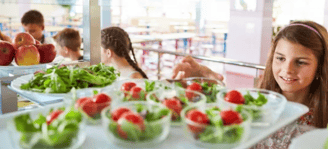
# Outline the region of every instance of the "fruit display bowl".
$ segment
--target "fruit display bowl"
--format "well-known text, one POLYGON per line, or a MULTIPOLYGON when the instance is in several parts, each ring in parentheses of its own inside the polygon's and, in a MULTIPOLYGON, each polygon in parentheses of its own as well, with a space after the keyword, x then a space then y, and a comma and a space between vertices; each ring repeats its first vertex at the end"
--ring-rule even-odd
POLYGON ((170 123, 171 111, 164 106, 160 104, 156 103, 151 103, 144 101, 132 101, 130 102, 126 102, 112 108, 112 109, 108 107, 102 111, 101 117, 103 121, 103 129, 105 132, 109 141, 120 146, 132 148, 142 148, 153 147, 163 141, 167 138, 170 131, 170 123))
POLYGON ((219 109, 216 103, 206 104, 206 107, 188 106, 182 111, 181 115, 183 122, 183 128, 187 134, 183 135, 189 140, 199 146, 207 148, 217 148, 228 149, 233 148, 246 141, 251 133, 251 126, 250 126, 252 119, 251 115, 245 111, 237 111, 230 109, 219 109), (238 124, 233 118, 235 113, 240 116, 238 124))
MULTIPOLYGON (((263 89, 247 88, 243 88, 245 89, 226 89, 222 90, 217 94, 217 98, 218 104, 221 108, 236 108, 237 106, 249 112, 252 116, 253 117, 252 126, 260 126, 265 127, 275 123, 280 116, 285 107, 287 100, 283 95, 275 92, 263 89), (238 104, 230 102, 225 99, 226 94, 233 90, 237 91, 246 99, 250 97, 252 98, 253 102, 260 101, 258 100, 266 98, 266 103, 261 105, 251 104, 238 104)), ((250 102, 252 102, 250 101, 245 101, 245 103, 250 102)))

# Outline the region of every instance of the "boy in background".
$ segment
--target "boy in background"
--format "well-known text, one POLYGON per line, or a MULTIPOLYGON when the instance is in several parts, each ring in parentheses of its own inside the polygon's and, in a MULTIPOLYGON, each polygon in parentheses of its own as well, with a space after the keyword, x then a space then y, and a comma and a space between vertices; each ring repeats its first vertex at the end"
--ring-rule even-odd
POLYGON ((45 37, 44 33, 43 35, 43 31, 45 28, 44 22, 44 18, 43 16, 39 11, 35 10, 31 10, 27 12, 26 12, 21 19, 21 22, 23 27, 25 31, 29 33, 37 40, 42 44, 53 44, 53 39, 50 37, 45 37))
POLYGON ((54 37, 56 44, 57 42, 56 48, 58 57, 59 56, 61 56, 65 58, 69 58, 73 61, 79 60, 83 60, 83 57, 80 52, 81 43, 82 41, 80 36, 79 31, 76 30, 71 28, 65 28, 65 29, 57 33, 54 37))

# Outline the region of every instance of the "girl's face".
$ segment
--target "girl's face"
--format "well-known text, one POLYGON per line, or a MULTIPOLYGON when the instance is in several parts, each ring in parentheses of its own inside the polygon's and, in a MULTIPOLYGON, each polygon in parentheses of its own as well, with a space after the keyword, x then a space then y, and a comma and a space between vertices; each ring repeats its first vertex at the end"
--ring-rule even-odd
POLYGON ((318 61, 314 54, 313 54, 311 49, 305 47, 300 44, 290 42, 284 39, 280 39, 275 50, 274 56, 273 58, 272 69, 274 77, 283 92, 296 93, 307 90, 315 77, 318 64, 318 61))

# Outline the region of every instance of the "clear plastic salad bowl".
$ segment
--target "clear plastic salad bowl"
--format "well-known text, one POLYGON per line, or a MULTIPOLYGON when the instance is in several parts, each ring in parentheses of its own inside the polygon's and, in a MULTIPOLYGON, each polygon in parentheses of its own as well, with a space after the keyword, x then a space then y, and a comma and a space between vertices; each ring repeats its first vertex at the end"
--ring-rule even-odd
POLYGON ((144 101, 133 101, 129 102, 126 102, 111 109, 109 107, 105 108, 102 112, 102 116, 103 126, 105 133, 107 134, 108 140, 117 145, 132 148, 142 148, 153 147, 157 144, 165 140, 169 134, 170 128, 170 123, 171 111, 164 106, 160 104, 156 103, 151 103, 144 101), (124 108, 129 109, 129 111, 117 117, 117 111, 124 108), (131 114, 138 118, 141 121, 135 122, 135 119, 129 121, 128 118, 131 114))
MULTIPOLYGON (((211 148, 230 149, 239 145, 247 140, 250 134, 251 128, 250 123, 251 125, 252 118, 247 111, 240 111, 238 112, 242 120, 239 124, 232 124, 228 125, 224 124, 223 119, 220 114, 222 110, 229 110, 227 109, 219 109, 216 103, 209 103, 205 107, 189 106, 182 111, 181 115, 183 122, 183 128, 186 133, 184 136, 192 142, 199 146, 207 148, 211 148), (187 113, 193 110, 201 111, 208 118, 207 123, 196 123, 190 119, 191 116, 187 113)), ((236 112, 238 111, 232 110, 236 112)))
POLYGON ((181 125, 181 119, 180 114, 183 109, 189 105, 201 106, 205 106, 206 102, 206 98, 204 94, 194 91, 190 90, 186 90, 182 88, 176 88, 174 89, 168 89, 166 90, 162 89, 151 92, 147 95, 147 101, 151 103, 161 103, 167 107, 172 111, 172 115, 171 119, 172 121, 172 125, 181 125))
POLYGON ((256 126, 263 127, 269 126, 275 123, 280 116, 284 109, 287 102, 287 100, 283 95, 276 92, 271 91, 263 89, 247 88, 242 88, 240 89, 226 89, 219 91, 221 92, 217 94, 218 101, 217 99, 218 105, 222 108, 230 108, 228 107, 234 108, 238 107, 243 109, 249 112, 252 116, 253 117, 252 126, 256 126), (254 103, 252 104, 239 104, 233 103, 226 101, 225 96, 228 92, 234 90, 235 90, 241 93, 245 100, 245 102, 250 100, 248 100, 251 95, 253 101, 248 103, 254 103), (262 101, 266 99, 266 103, 262 101))
POLYGON ((73 105, 77 110, 81 111, 82 115, 87 119, 87 124, 100 124, 101 122, 101 111, 105 108, 111 106, 111 103, 115 100, 120 100, 123 98, 123 94, 116 94, 112 91, 107 89, 108 90, 97 88, 99 89, 91 88, 87 88, 89 89, 74 90, 69 93, 65 98, 64 101, 69 104, 73 105), (103 98, 105 97, 98 97, 96 96, 100 94, 104 94, 107 95, 110 99, 108 100, 104 100, 103 98))
POLYGON ((10 138, 14 148, 21 149, 62 148, 65 149, 75 149, 80 147, 84 141, 86 137, 85 126, 86 121, 85 120, 79 111, 74 110, 74 108, 68 106, 65 108, 61 103, 61 106, 57 106, 45 107, 35 110, 26 112, 26 111, 16 114, 8 119, 7 124, 7 129, 9 133, 10 138))
POLYGON ((124 80, 118 81, 113 84, 113 86, 106 88, 104 88, 104 91, 110 90, 119 95, 123 94, 124 97, 119 99, 122 99, 120 100, 114 100, 112 103, 113 106, 121 104, 122 102, 131 101, 146 101, 146 96, 149 92, 160 89, 171 88, 171 84, 168 83, 163 81, 142 79, 128 79, 124 80), (136 85, 134 86, 128 85, 128 83, 133 83, 136 85), (133 87, 138 88, 138 87, 142 89, 140 90, 136 89, 133 89, 133 87))
MULTIPOLYGON (((181 80, 181 84, 183 88, 187 88, 190 85, 195 82, 200 84, 202 86, 202 90, 201 93, 202 93, 206 96, 207 100, 207 103, 212 103, 216 102, 216 95, 220 90, 225 88, 225 84, 221 81, 214 79, 202 77, 189 77, 191 78, 186 78, 181 80)), ((176 83, 175 85, 177 85, 176 83)))

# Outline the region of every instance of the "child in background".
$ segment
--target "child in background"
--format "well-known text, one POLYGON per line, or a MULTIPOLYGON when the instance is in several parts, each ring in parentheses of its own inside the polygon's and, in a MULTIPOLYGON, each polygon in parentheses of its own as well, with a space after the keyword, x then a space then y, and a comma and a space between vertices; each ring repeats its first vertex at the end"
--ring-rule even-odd
POLYGON ((10 37, 5 35, 6 34, 2 34, 0 30, 0 41, 6 41, 12 43, 12 41, 10 37))
POLYGON ((116 69, 120 71, 122 79, 123 78, 147 78, 147 75, 138 67, 131 41, 127 33, 122 29, 118 27, 110 27, 103 29, 101 32, 101 62, 106 64, 107 65, 111 65, 115 67, 116 69), (130 55, 130 51, 131 51, 134 58, 134 60, 131 59, 130 55))
MULTIPOLYGON (((328 35, 327 31, 323 26, 311 21, 306 21, 304 22, 295 22, 281 30, 275 38, 272 44, 271 52, 267 61, 264 75, 259 84, 259 88, 270 90, 283 94, 287 99, 289 101, 301 103, 309 107, 310 111, 298 120, 276 132, 276 133, 254 146, 254 148, 287 148, 291 142, 291 139, 302 134, 307 131, 317 128, 326 128, 328 121, 328 92, 327 87, 328 71, 328 35)), ((196 68, 194 71, 203 71, 203 69, 196 68)), ((181 67, 174 71, 179 72, 181 67)))
POLYGON ((44 18, 43 16, 39 11, 35 10, 31 10, 27 12, 26 12, 21 19, 21 22, 25 31, 26 32, 30 33, 32 36, 42 44, 53 44, 53 41, 51 37, 45 37, 44 33, 43 35, 43 31, 45 28, 44 22, 44 18))
MULTIPOLYGON (((83 57, 80 52, 80 48, 81 46, 82 40, 80 36, 79 31, 71 28, 66 28, 61 31, 57 33, 54 37, 55 40, 57 44, 56 45, 57 55, 65 58, 69 58, 73 61, 79 60, 83 60, 83 57)), ((56 62, 58 62, 58 59, 60 58, 56 58, 56 62)))

